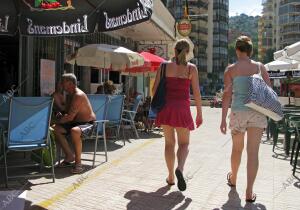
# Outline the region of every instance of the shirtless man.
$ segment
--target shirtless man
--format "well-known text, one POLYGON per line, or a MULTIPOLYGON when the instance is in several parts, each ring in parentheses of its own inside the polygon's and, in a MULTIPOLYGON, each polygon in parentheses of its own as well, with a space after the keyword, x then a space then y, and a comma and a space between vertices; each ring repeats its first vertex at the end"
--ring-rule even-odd
POLYGON ((70 166, 75 159, 75 165, 71 171, 73 173, 80 173, 84 170, 81 164, 81 157, 82 147, 81 134, 88 131, 92 128, 93 122, 96 118, 86 94, 83 91, 76 87, 77 81, 75 74, 63 74, 62 77, 62 85, 63 89, 67 92, 70 98, 70 103, 66 110, 66 114, 62 115, 58 121, 54 128, 55 135, 57 143, 60 144, 65 154, 65 160, 61 164, 61 166, 70 166), (66 139, 65 135, 70 135, 74 146, 75 154, 75 158, 72 152, 66 139))

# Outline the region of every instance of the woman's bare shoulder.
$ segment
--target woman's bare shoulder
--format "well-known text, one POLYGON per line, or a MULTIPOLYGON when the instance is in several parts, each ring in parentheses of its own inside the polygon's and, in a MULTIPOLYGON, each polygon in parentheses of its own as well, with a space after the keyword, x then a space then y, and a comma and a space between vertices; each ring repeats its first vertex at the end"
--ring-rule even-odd
POLYGON ((198 72, 197 66, 196 65, 192 63, 188 63, 188 66, 187 66, 191 71, 198 72))
POLYGON ((236 66, 236 64, 230 64, 226 67, 225 72, 230 72, 234 70, 236 66))

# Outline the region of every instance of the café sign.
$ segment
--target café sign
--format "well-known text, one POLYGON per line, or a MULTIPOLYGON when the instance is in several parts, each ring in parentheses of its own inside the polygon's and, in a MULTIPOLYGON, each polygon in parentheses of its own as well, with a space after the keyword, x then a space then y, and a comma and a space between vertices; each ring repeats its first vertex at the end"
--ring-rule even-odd
POLYGON ((178 32, 181 36, 186 37, 190 35, 192 29, 192 25, 190 21, 191 20, 185 19, 181 19, 177 24, 177 28, 178 32))
POLYGON ((110 30, 114 29, 131 24, 131 23, 138 22, 144 19, 145 20, 149 19, 151 17, 153 5, 153 1, 151 0, 139 0, 139 2, 134 9, 131 9, 127 8, 124 13, 117 16, 113 14, 110 16, 107 11, 104 11, 103 14, 105 18, 105 30, 110 30))
POLYGON ((81 21, 78 17, 77 22, 69 24, 67 24, 64 20, 61 25, 43 26, 45 25, 35 25, 33 21, 29 18, 27 18, 28 27, 27 28, 27 33, 31 35, 40 35, 38 34, 45 35, 53 35, 70 34, 85 33, 89 32, 88 29, 87 15, 84 15, 83 17, 83 21, 81 21))

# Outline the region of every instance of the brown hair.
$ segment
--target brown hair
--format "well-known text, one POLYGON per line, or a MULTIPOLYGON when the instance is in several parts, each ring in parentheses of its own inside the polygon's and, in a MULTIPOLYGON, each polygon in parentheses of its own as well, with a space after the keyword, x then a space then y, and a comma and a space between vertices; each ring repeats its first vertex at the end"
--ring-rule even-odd
POLYGON ((235 46, 235 49, 240 51, 243 52, 248 53, 246 54, 250 57, 252 55, 253 49, 253 45, 251 39, 247 36, 241 36, 237 38, 235 46))
POLYGON ((114 94, 114 93, 116 89, 116 88, 111 80, 109 80, 105 82, 103 86, 104 90, 104 93, 107 94, 114 94))
POLYGON ((177 53, 175 59, 176 57, 176 61, 177 65, 187 65, 187 61, 186 57, 190 49, 190 47, 188 41, 185 39, 182 39, 178 40, 175 46, 175 50, 177 53))

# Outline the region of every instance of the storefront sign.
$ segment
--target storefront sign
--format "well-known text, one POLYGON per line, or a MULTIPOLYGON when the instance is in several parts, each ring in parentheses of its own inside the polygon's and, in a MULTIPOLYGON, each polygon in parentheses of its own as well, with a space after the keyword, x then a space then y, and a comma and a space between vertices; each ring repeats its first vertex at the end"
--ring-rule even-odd
POLYGON ((28 25, 27 30, 28 34, 33 35, 53 35, 72 34, 83 33, 87 33, 89 32, 88 27, 87 15, 84 15, 83 17, 83 21, 82 21, 79 19, 78 18, 76 23, 68 24, 64 21, 63 21, 61 25, 47 26, 39 25, 35 25, 31 19, 27 18, 28 25))
POLYGON ((136 8, 132 9, 127 8, 125 13, 121 14, 122 15, 114 16, 113 14, 109 14, 107 11, 103 11, 103 14, 105 18, 105 30, 111 30, 117 28, 119 28, 123 26, 130 25, 135 22, 139 22, 144 19, 146 20, 150 18, 152 14, 153 1, 151 0, 139 0, 140 4, 138 2, 136 8))
POLYGON ((41 96, 50 96, 55 90, 55 61, 51 60, 43 59, 41 59, 40 79, 40 81, 41 96))
POLYGON ((8 32, 8 24, 9 16, 5 16, 4 18, 0 18, 0 32, 8 32))
POLYGON ((277 71, 268 71, 269 76, 271 79, 280 78, 287 78, 288 76, 291 77, 295 78, 300 77, 300 71, 298 70, 294 70, 296 71, 281 71, 283 72, 277 71))
POLYGON ((192 25, 190 21, 191 20, 185 19, 181 19, 177 24, 177 29, 179 34, 185 37, 188 36, 189 36, 189 33, 190 35, 192 29, 192 25))
POLYGON ((167 59, 168 58, 167 53, 167 45, 159 44, 140 44, 138 47, 138 51, 142 51, 149 52, 153 54, 157 55, 165 59, 167 59))
POLYGON ((286 78, 287 77, 286 72, 282 72, 272 71, 267 72, 269 73, 269 77, 272 78, 286 78))
POLYGON ((292 76, 295 78, 296 77, 300 77, 300 71, 296 71, 298 70, 292 72, 292 76))

